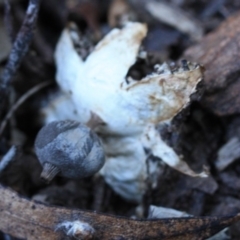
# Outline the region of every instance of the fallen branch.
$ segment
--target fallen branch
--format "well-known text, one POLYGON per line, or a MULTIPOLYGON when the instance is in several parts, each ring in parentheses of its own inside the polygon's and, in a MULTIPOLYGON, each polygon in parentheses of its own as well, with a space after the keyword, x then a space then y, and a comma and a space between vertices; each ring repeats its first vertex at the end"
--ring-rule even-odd
POLYGON ((16 193, 0 185, 0 230, 15 237, 31 240, 42 239, 50 240, 61 239, 69 239, 65 234, 70 234, 77 239, 81 234, 77 228, 70 229, 71 224, 75 226, 82 224, 90 229, 96 239, 160 239, 182 239, 186 240, 199 239, 204 239, 232 224, 240 220, 240 214, 228 217, 206 217, 184 218, 161 219, 153 220, 136 220, 108 215, 101 214, 93 212, 48 206, 19 197, 16 193), (63 232, 65 226, 68 230, 63 232))
POLYGON ((2 158, 0 162, 0 176, 2 173, 9 164, 14 160, 16 155, 17 155, 17 148, 16 146, 12 146, 8 151, 2 158))

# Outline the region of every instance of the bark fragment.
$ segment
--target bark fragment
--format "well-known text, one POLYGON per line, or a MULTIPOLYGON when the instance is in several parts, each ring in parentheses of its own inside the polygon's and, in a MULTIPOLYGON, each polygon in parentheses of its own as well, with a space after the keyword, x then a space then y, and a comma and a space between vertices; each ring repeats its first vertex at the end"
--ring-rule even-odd
POLYGON ((239 96, 240 88, 240 27, 239 23, 240 19, 240 12, 239 12, 228 19, 215 31, 209 34, 198 44, 188 49, 184 54, 184 58, 198 62, 204 66, 206 70, 205 73, 204 82, 206 90, 204 95, 201 101, 204 106, 208 108, 214 113, 220 116, 222 116, 240 113, 240 94, 239 96))

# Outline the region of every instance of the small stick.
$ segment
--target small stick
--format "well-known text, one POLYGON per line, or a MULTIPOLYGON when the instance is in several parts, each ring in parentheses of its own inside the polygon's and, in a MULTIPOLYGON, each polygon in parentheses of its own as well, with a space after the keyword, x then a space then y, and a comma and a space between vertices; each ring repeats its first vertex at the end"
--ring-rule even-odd
POLYGON ((37 92, 43 88, 49 85, 51 83, 48 81, 46 82, 44 82, 37 85, 32 88, 19 98, 17 102, 13 105, 4 118, 1 124, 0 125, 0 135, 2 134, 5 128, 8 121, 12 116, 14 113, 19 107, 22 104, 30 97, 37 92))
POLYGON ((35 26, 37 15, 39 8, 39 0, 30 0, 29 3, 26 13, 26 15, 20 30, 13 45, 8 61, 2 75, 1 80, 1 88, 6 88, 10 85, 10 81, 13 75, 16 71, 22 59, 25 55, 28 50, 31 41, 33 36, 33 30, 35 26))
POLYGON ((28 8, 27 9, 25 18, 19 32, 18 33, 16 39, 13 44, 12 50, 11 51, 6 65, 3 71, 2 75, 0 79, 0 113, 1 113, 4 107, 4 105, 9 92, 9 87, 13 76, 17 70, 21 62, 21 61, 27 52, 33 36, 33 31, 35 26, 38 13, 40 0, 29 0, 28 8))
POLYGON ((0 162, 0 176, 2 173, 9 164, 9 163, 13 161, 17 153, 17 148, 16 146, 12 146, 8 151, 3 157, 0 162))

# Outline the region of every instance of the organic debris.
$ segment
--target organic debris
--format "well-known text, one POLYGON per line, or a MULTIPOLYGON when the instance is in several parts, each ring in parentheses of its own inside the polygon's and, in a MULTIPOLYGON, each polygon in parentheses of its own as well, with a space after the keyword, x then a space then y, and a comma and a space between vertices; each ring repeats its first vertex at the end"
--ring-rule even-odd
POLYGON ((171 239, 175 240, 180 239, 188 240, 197 239, 204 239, 210 236, 232 224, 240 220, 240 215, 224 217, 209 217, 195 218, 191 217, 183 218, 160 219, 148 220, 134 220, 115 216, 99 214, 95 212, 88 212, 64 208, 60 208, 45 206, 36 202, 27 200, 18 196, 17 194, 6 188, 0 187, 0 195, 1 193, 0 206, 1 210, 0 214, 1 220, 0 227, 2 231, 13 235, 19 238, 31 240, 42 239, 68 239, 67 235, 76 239, 82 239, 83 233, 87 239, 93 239, 95 236, 99 239, 160 239, 171 239), (10 200, 13 203, 9 204, 10 200), (83 229, 83 223, 85 226, 83 229))
POLYGON ((233 16, 232 16, 214 32, 202 39, 200 43, 186 51, 184 55, 187 59, 191 59, 192 61, 196 61, 204 65, 206 69, 204 81, 205 89, 205 94, 201 102, 206 107, 219 116, 223 116, 240 113, 240 98, 239 94, 240 82, 239 74, 240 54, 239 46, 240 42, 240 28, 239 23, 240 17, 239 13, 233 16))
POLYGON ((200 40, 203 34, 203 30, 201 25, 191 17, 190 17, 188 13, 183 11, 179 8, 175 6, 172 6, 167 3, 154 1, 150 1, 146 2, 146 9, 157 19, 171 26, 175 27, 180 31, 182 32, 190 35, 192 39, 196 40, 200 40))
POLYGON ((57 2, 52 0, 32 0, 0 0, 0 72, 1 76, 0 113, 1 134, 0 139, 0 184, 9 188, 1 187, 0 240, 21 238, 34 239, 70 239, 74 238, 119 239, 161 238, 174 239, 227 239, 238 240, 240 235, 240 222, 230 225, 239 219, 240 205, 240 171, 238 141, 240 137, 239 96, 239 34, 240 2, 235 0, 192 1, 188 0, 107 0, 61 0, 57 2), (44 116, 38 113, 44 111, 48 121, 70 118, 84 123, 99 135, 107 154, 106 164, 97 175, 81 179, 71 179, 58 175, 47 186, 40 178, 42 168, 34 152, 34 141, 43 124, 44 116), (150 206, 168 215, 170 219, 148 219, 150 206), (204 170, 210 175, 205 178, 186 176, 183 172, 194 175, 204 170), (177 82, 182 82, 182 91, 174 89, 177 82), (185 83, 189 76, 193 81, 189 88, 185 83), (65 71, 80 66, 78 71, 65 71), (176 219, 170 212, 181 214, 176 219), (163 76, 167 80, 157 84, 163 76), (190 215, 182 218, 182 212, 190 215), (57 85, 54 80, 57 72, 57 85), (54 58, 58 60, 55 67, 54 58), (71 55, 71 59, 64 57, 71 55), (105 101, 100 100, 103 95, 105 101))

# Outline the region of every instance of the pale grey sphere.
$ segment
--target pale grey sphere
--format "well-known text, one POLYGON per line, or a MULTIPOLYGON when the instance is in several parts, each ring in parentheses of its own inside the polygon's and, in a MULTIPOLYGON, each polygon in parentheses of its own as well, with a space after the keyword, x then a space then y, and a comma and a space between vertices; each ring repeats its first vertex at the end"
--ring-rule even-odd
POLYGON ((50 166, 54 167, 56 173, 54 175, 50 180, 57 174, 69 178, 84 178, 93 175, 101 169, 104 164, 105 157, 104 155, 104 151, 99 138, 91 129, 77 121, 66 120, 64 121, 55 121, 43 127, 38 134, 35 141, 35 150, 38 158, 43 167, 46 171, 51 171, 51 169, 46 169, 50 166))

